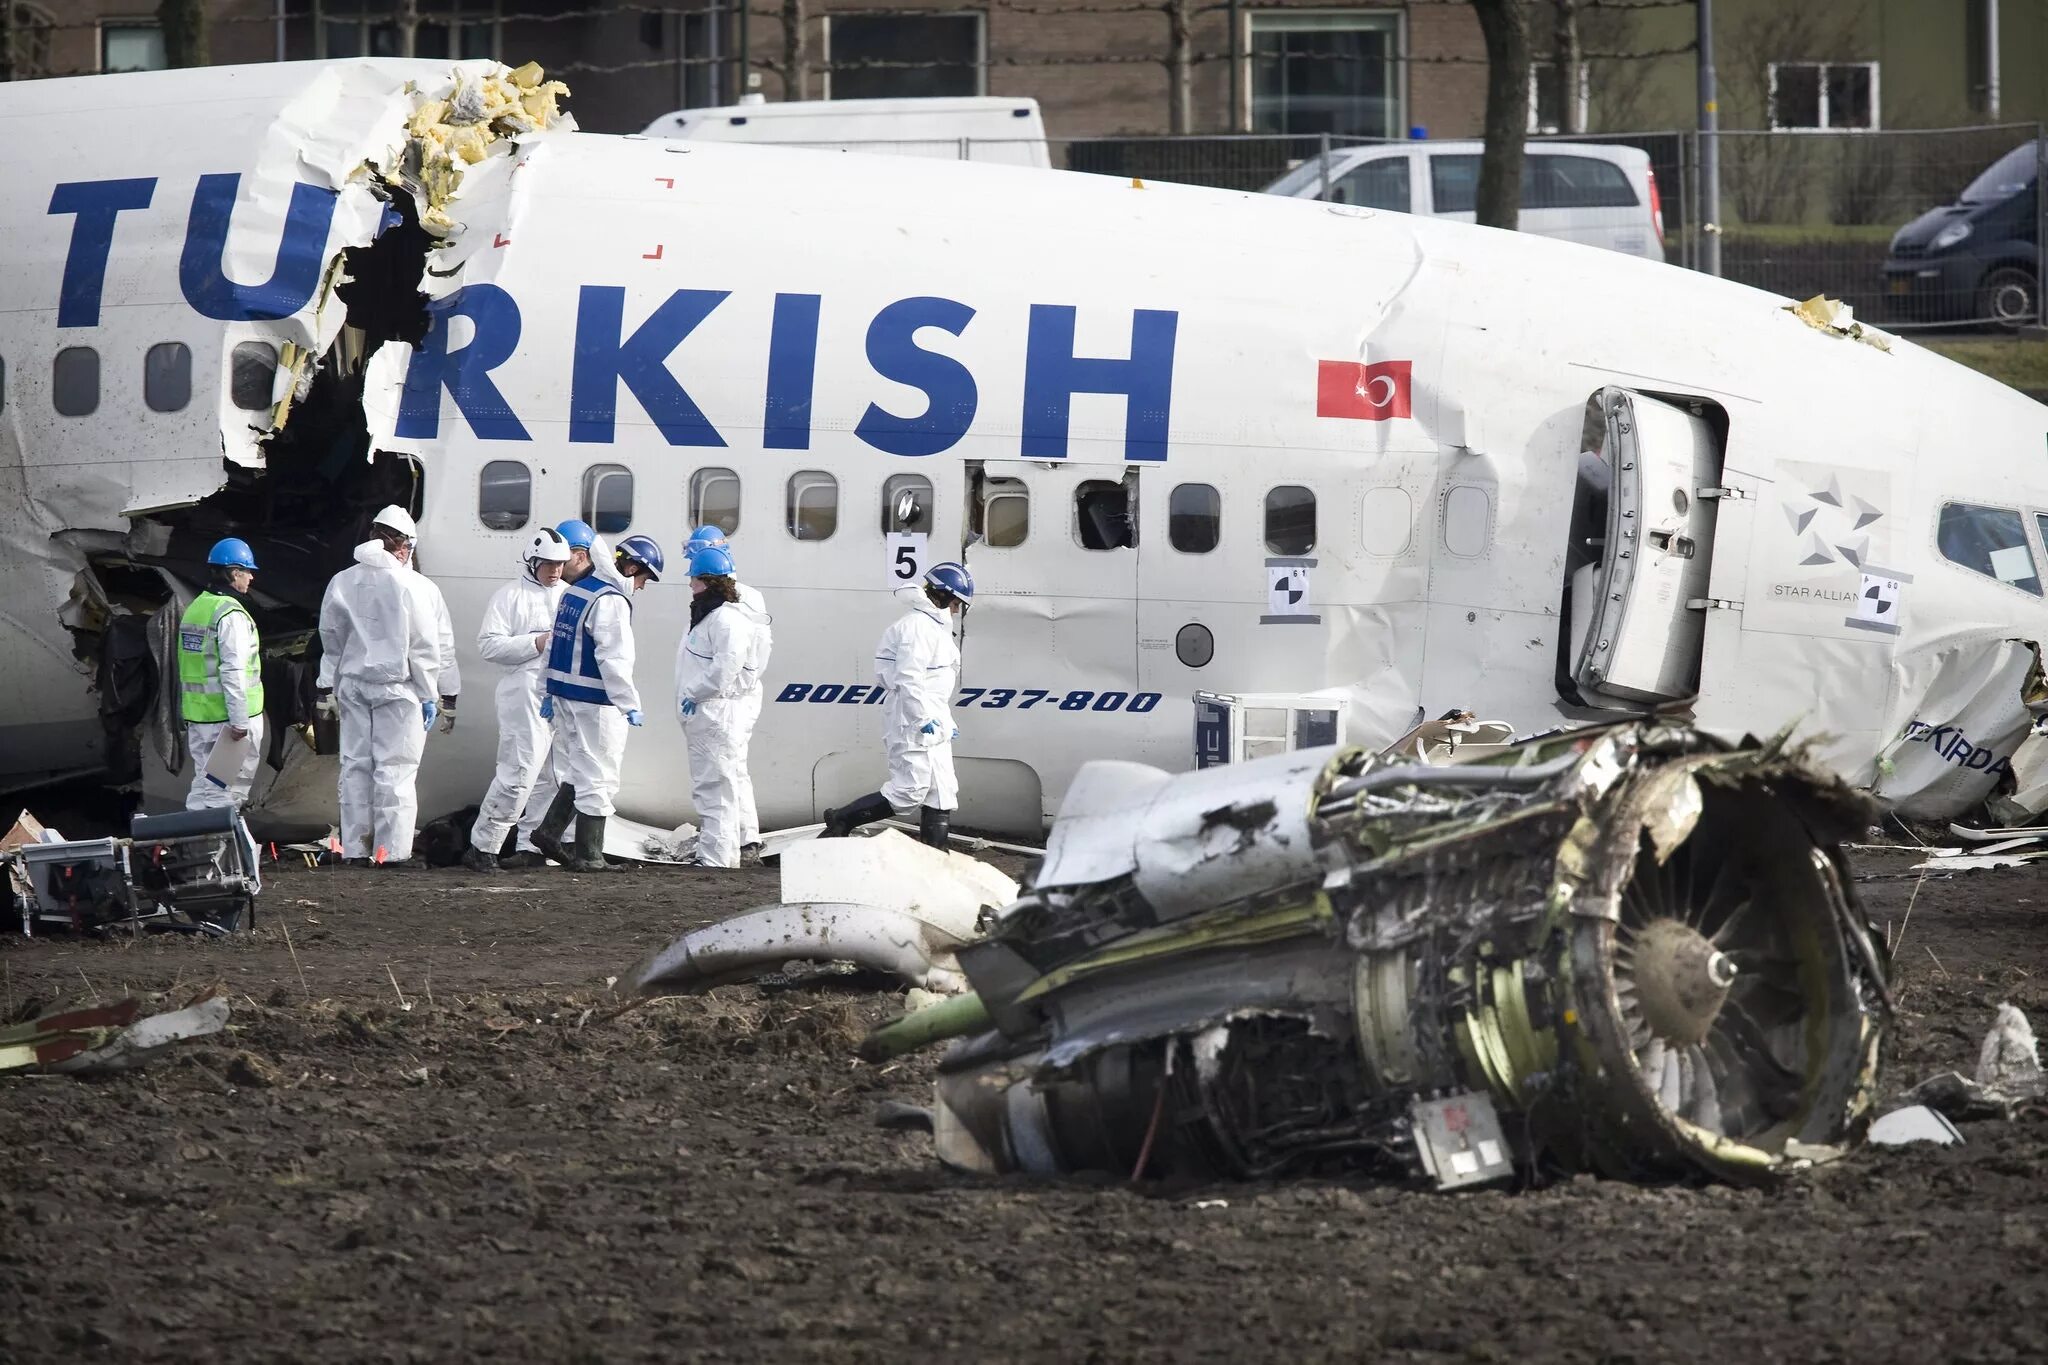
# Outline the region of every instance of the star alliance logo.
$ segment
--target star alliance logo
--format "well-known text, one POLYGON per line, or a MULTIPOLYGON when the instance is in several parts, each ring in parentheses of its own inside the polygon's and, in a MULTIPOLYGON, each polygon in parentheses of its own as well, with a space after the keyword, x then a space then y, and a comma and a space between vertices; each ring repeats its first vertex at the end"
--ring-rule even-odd
POLYGON ((1884 512, 1866 500, 1844 491, 1839 476, 1831 476, 1823 489, 1781 501, 1781 507, 1795 536, 1803 537, 1801 567, 1828 565, 1841 562, 1860 569, 1868 563, 1870 537, 1858 534, 1884 517, 1884 512))

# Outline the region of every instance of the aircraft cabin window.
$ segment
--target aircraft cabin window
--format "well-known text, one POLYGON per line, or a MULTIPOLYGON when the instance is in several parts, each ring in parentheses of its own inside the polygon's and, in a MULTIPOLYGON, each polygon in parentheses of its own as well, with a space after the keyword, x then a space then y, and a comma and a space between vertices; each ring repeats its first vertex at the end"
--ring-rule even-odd
POLYGON ((85 416, 95 412, 99 401, 99 356, 91 347, 70 347, 57 352, 53 367, 53 403, 57 413, 66 416, 85 416))
POLYGON ((484 463, 479 476, 478 507, 480 520, 488 528, 499 531, 519 530, 529 522, 531 511, 531 474, 527 465, 520 461, 495 460, 484 463))
POLYGON ((999 548, 1022 545, 1029 535, 1030 512, 1028 487, 1019 479, 981 476, 978 483, 978 497, 973 505, 977 524, 972 528, 988 546, 999 548))
POLYGON ((1212 552, 1220 542, 1220 494, 1214 486, 1190 483, 1178 485, 1171 490, 1169 501, 1169 542, 1175 550, 1196 554, 1212 552))
POLYGON ((632 522, 634 483, 632 472, 619 464, 598 464, 587 469, 583 477, 581 516, 598 534, 610 536, 625 531, 632 522))
POLYGON ((787 484, 786 523, 789 533, 798 540, 819 541, 831 537, 836 529, 838 502, 838 486, 835 477, 823 471, 805 470, 791 476, 787 484))
POLYGON ((1083 547, 1092 550, 1106 550, 1133 547, 1136 543, 1136 528, 1131 506, 1131 488, 1124 483, 1099 480, 1081 481, 1076 490, 1075 501, 1078 536, 1083 547))
POLYGON ((1316 500, 1312 491, 1304 486, 1284 485, 1270 489, 1265 500, 1265 541, 1269 552, 1276 555, 1291 556, 1305 555, 1314 548, 1316 541, 1316 500))
POLYGON ((1484 554, 1490 541, 1491 524, 1491 496, 1485 488, 1472 485, 1460 485, 1447 490, 1443 504, 1442 546, 1447 553, 1464 558, 1475 558, 1484 554))
POLYGON ((707 524, 716 525, 729 536, 737 530, 739 523, 741 485, 737 474, 729 468, 707 467, 696 471, 692 476, 689 488, 689 524, 691 529, 707 524))
POLYGON ((2042 584, 2027 541, 2021 513, 2008 509, 1957 503, 1943 503, 1938 516, 1937 543, 1943 557, 1960 566, 2037 596, 2043 595, 2042 584))
POLYGON ((230 386, 231 400, 237 408, 247 411, 259 411, 270 406, 278 357, 276 349, 267 342, 250 341, 237 344, 232 352, 230 386))
POLYGON ((933 496, 931 482, 920 474, 896 474, 884 481, 881 508, 881 526, 884 533, 905 532, 930 534, 933 526, 933 496))
POLYGON ((145 355, 144 393, 146 406, 153 411, 169 413, 182 410, 189 403, 191 394, 191 351, 183 343, 167 342, 152 346, 145 355))

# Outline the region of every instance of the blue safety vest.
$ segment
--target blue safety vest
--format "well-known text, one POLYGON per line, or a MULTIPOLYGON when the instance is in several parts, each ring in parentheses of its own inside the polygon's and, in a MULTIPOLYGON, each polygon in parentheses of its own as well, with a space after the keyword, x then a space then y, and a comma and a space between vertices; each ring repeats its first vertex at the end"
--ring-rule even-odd
POLYGON ((607 594, 621 597, 630 609, 631 601, 616 587, 593 573, 566 585, 554 623, 548 660, 546 687, 550 696, 597 705, 611 705, 585 619, 597 600, 607 594))

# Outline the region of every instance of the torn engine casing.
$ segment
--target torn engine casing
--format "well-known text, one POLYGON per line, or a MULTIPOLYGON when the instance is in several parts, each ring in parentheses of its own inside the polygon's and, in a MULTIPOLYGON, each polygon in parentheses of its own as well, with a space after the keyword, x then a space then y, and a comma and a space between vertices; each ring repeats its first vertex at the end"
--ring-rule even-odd
POLYGON ((941 1063, 934 1128, 941 1160, 964 1169, 1241 1178, 1341 1170, 1460 1186, 1543 1169, 1589 1169, 1616 1176, 1758 1179, 1840 1152, 1867 1124, 1887 998, 1883 963, 1854 900, 1838 844, 1867 826, 1871 807, 1844 785, 1771 748, 1734 750, 1683 725, 1642 722, 1531 739, 1480 762, 1430 767, 1326 748, 1174 776, 1133 763, 1092 763, 1073 785, 1040 869, 988 938, 959 952, 992 1030, 954 1042, 941 1063))

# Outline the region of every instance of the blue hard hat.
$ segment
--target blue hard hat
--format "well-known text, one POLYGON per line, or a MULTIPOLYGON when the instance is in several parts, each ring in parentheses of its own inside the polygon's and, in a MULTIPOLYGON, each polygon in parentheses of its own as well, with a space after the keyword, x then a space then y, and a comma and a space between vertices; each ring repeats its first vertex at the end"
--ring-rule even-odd
POLYGON ((734 574, 734 561, 728 549, 714 545, 700 545, 692 552, 689 562, 689 575, 695 577, 728 576, 734 574))
POLYGON ((924 582, 943 589, 963 602, 970 602, 974 594, 974 583, 971 575, 961 563, 946 561, 931 566, 924 575, 924 582))
POLYGON ((716 524, 707 523, 692 531, 686 549, 693 554, 697 549, 707 546, 727 547, 728 543, 726 532, 716 524))
POLYGON ((597 534, 590 524, 579 519, 570 519, 559 523, 555 529, 572 549, 582 549, 587 551, 592 548, 597 534))
POLYGON ((230 537, 219 540, 210 549, 207 560, 209 565, 239 568, 255 571, 258 567, 252 550, 247 542, 239 538, 230 537))
POLYGON ((646 566, 652 579, 658 582, 665 563, 665 556, 658 544, 650 538, 642 535, 635 535, 624 538, 615 548, 614 559, 631 558, 646 566))

